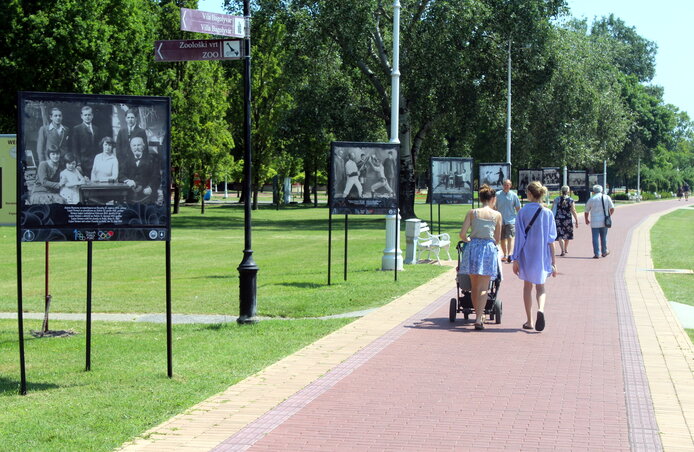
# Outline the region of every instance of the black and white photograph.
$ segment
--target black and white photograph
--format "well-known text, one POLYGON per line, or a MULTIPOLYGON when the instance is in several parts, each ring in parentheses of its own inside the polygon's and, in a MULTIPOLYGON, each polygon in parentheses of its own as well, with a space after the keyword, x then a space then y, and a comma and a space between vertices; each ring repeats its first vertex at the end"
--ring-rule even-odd
POLYGON ((441 204, 451 204, 472 203, 473 191, 473 159, 469 158, 453 157, 432 157, 431 162, 431 179, 430 183, 431 191, 431 202, 441 204))
POLYGON ((121 240, 164 240, 169 235, 169 170, 170 109, 168 97, 118 96, 52 93, 20 92, 18 100, 19 126, 19 153, 18 176, 21 182, 18 205, 21 210, 21 223, 24 241, 121 240))
POLYGON ((604 180, 604 173, 590 173, 592 174, 588 174, 588 186, 591 190, 594 185, 600 185, 604 187, 605 187, 604 180))
POLYGON ((538 181, 542 182, 543 173, 541 169, 520 169, 519 172, 519 179, 517 187, 518 191, 524 193, 529 183, 534 181, 538 181))
POLYGON ((503 181, 510 178, 510 164, 506 163, 479 163, 479 186, 486 184, 491 188, 495 190, 501 190, 503 187, 503 181))
POLYGON ((398 204, 399 152, 399 144, 387 143, 333 142, 331 148, 330 183, 330 203, 332 214, 396 214, 398 204))
POLYGON ((550 190, 559 190, 562 184, 562 179, 561 168, 557 167, 546 167, 542 169, 542 184, 550 190))
POLYGON ((579 191, 587 189, 587 172, 584 170, 569 170, 567 175, 568 181, 568 185, 572 191, 579 191))

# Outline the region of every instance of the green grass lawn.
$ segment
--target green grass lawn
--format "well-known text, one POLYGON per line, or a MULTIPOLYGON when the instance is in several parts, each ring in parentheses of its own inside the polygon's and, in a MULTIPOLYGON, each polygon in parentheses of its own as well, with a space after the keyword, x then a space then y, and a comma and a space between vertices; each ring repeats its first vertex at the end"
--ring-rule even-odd
MULTIPOLYGON (((341 320, 267 320, 254 325, 175 325, 173 329, 173 380, 166 377, 166 332, 163 324, 94 322, 92 333, 91 371, 85 372, 85 339, 83 322, 61 322, 61 328, 72 329, 80 334, 66 338, 38 339, 28 336, 25 347, 27 368, 28 392, 26 396, 18 395, 18 362, 16 321, 0 320, 0 451, 109 451, 176 414, 205 399, 349 322, 341 320)), ((26 321, 27 329, 41 329, 40 321, 26 321)))
MULTIPOLYGON (((85 372, 85 323, 51 319, 51 329, 72 329, 79 334, 66 338, 33 338, 28 331, 41 329, 40 321, 24 320, 28 394, 20 397, 17 321, 0 319, 0 450, 33 451, 110 450, 135 436, 344 325, 352 320, 282 319, 321 316, 380 306, 443 272, 447 267, 433 265, 407 265, 395 283, 392 272, 379 271, 385 236, 383 216, 349 218, 348 281, 343 280, 344 216, 334 216, 332 285, 327 286, 328 209, 295 207, 281 209, 263 208, 253 213, 253 251, 258 266, 258 315, 278 317, 252 325, 173 325, 173 379, 166 378, 166 333, 164 324, 93 322, 91 372, 85 372)), ((243 208, 232 205, 210 205, 202 216, 197 206, 183 207, 181 213, 172 217, 172 288, 174 313, 238 315, 238 270, 243 248, 243 208)), ((94 243, 93 310, 97 312, 164 312, 164 247, 163 243, 122 242, 118 243, 94 243)), ((53 300, 51 312, 85 312, 86 243, 50 243, 50 284, 53 300)), ((24 308, 31 312, 43 312, 44 243, 23 244, 24 308)), ((11 227, 0 227, 0 312, 16 312, 15 230, 11 227)), ((441 206, 441 228, 456 240, 462 219, 469 207, 441 206)), ((417 205, 417 213, 428 222, 429 205, 417 205)), ((404 226, 400 248, 405 248, 404 226)))
MULTIPOLYGON (((691 226, 694 221, 694 209, 679 209, 660 218, 651 231, 651 252, 654 268, 673 269, 692 269, 692 256, 694 256, 694 242, 688 237, 691 226)), ((694 275, 688 274, 668 274, 656 273, 656 279, 663 290, 668 300, 686 304, 694 306, 694 275)))
MULTIPOLYGON (((385 247, 385 221, 383 216, 349 216, 348 281, 343 281, 345 249, 344 216, 333 216, 332 261, 332 285, 327 284, 328 260, 328 213, 326 208, 289 207, 279 211, 266 207, 253 212, 253 242, 254 258, 260 269, 257 278, 258 315, 284 317, 308 317, 346 312, 379 306, 441 273, 442 267, 428 265, 406 266, 395 284, 392 272, 380 272, 382 254, 385 247)), ((238 314, 238 268, 244 246, 243 209, 238 205, 208 206, 203 216, 196 207, 183 207, 180 214, 172 216, 172 304, 175 313, 238 314)), ((93 312, 163 312, 165 300, 164 244, 148 242, 96 242, 93 246, 93 312)), ((50 244, 50 292, 52 296, 51 312, 84 312, 86 295, 86 269, 87 247, 85 243, 55 242, 50 244)), ((44 243, 23 244, 23 309, 32 312, 42 312, 44 301, 44 243)), ((15 228, 0 226, 0 255, 5 256, 0 265, 0 312, 16 312, 15 228)), ((457 206, 442 206, 442 229, 456 237, 465 208, 457 206)), ((427 206, 418 206, 418 211, 428 216, 427 206)), ((404 254, 405 238, 403 226, 401 245, 404 254)))

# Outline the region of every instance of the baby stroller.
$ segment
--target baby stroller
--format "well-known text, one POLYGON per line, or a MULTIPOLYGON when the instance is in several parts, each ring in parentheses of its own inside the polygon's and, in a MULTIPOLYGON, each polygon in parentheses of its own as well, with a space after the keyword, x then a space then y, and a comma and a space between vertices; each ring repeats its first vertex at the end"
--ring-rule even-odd
MULTIPOLYGON (((449 318, 450 322, 454 322, 458 313, 462 313, 465 320, 468 320, 470 314, 474 312, 471 293, 471 283, 469 275, 457 273, 456 279, 457 291, 457 296, 450 300, 449 318)), ((501 324, 502 310, 502 301, 496 297, 500 286, 501 276, 501 264, 499 264, 499 269, 496 278, 490 280, 489 288, 487 294, 487 300, 484 311, 489 318, 497 324, 501 324)), ((461 260, 465 243, 461 241, 455 246, 458 253, 458 266, 456 270, 460 269, 461 260)))

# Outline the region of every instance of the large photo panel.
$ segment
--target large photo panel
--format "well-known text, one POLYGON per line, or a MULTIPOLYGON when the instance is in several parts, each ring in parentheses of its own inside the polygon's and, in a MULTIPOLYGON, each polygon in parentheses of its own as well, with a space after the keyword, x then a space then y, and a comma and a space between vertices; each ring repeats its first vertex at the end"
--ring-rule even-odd
POLYGON ((399 165, 399 144, 391 143, 333 142, 331 148, 330 171, 330 206, 332 214, 397 214, 398 205, 399 165))
POLYGON ((510 178, 510 173, 511 165, 508 163, 479 163, 479 186, 486 184, 491 188, 497 191, 503 189, 503 181, 510 178))
POLYGON ((22 241, 97 241, 140 240, 153 241, 166 240, 170 237, 169 184, 170 150, 170 100, 163 97, 89 95, 83 94, 20 92, 18 98, 18 154, 17 175, 21 183, 17 199, 22 241))
POLYGON ((568 185, 572 191, 582 191, 587 189, 588 181, 587 171, 583 170, 569 170, 567 175, 568 181, 568 185))
POLYGON ((526 190, 529 183, 536 181, 542 182, 543 178, 543 174, 542 169, 519 169, 519 181, 517 187, 518 191, 525 193, 526 190))
POLYGON ((556 191, 560 189, 562 181, 561 168, 557 167, 543 167, 542 170, 542 181, 543 185, 547 187, 548 190, 552 191, 556 191))
POLYGON ((432 157, 431 162, 431 177, 430 186, 432 191, 431 196, 431 202, 441 204, 457 204, 472 203, 473 195, 473 159, 469 158, 453 157, 432 157))

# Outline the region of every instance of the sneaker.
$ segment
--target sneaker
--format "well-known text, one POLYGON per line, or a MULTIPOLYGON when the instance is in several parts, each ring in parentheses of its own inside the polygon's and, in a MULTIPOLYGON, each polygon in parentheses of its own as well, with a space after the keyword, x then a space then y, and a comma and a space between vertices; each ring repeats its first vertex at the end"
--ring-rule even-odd
POLYGON ((599 259, 599 256, 598 255, 594 255, 593 258, 594 259, 599 259))
POLYGON ((601 257, 605 257, 611 253, 608 251, 607 251, 601 255, 603 256, 601 257))

